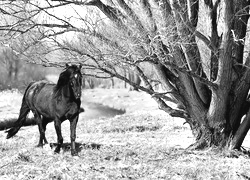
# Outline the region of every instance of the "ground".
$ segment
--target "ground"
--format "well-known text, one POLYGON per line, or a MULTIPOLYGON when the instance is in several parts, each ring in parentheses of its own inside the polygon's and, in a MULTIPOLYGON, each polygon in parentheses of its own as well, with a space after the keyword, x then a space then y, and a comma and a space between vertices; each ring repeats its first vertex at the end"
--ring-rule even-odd
MULTIPOLYGON (((194 140, 189 128, 182 119, 172 118, 165 113, 157 109, 156 103, 146 94, 142 92, 135 92, 122 89, 95 89, 93 90, 84 90, 82 101, 86 111, 80 115, 77 131, 77 148, 79 152, 79 157, 72 157, 70 154, 69 122, 64 122, 62 128, 64 140, 64 147, 60 154, 54 154, 50 147, 39 148, 35 147, 38 142, 38 130, 37 126, 23 127, 14 138, 6 140, 4 131, 0 131, 0 179, 37 179, 112 179, 116 180, 121 179, 179 179, 250 179, 250 160, 248 156, 243 154, 236 158, 228 157, 226 152, 220 152, 213 149, 208 149, 204 151, 192 151, 186 149, 194 140), (126 110, 125 114, 110 117, 92 116, 96 112, 91 111, 90 102, 99 103, 122 110, 126 110)), ((9 118, 17 117, 21 102, 22 96, 18 91, 8 91, 0 93, 0 120, 4 121, 9 118)), ((56 143, 56 136, 53 124, 52 122, 47 128, 46 135, 50 143, 56 143)))

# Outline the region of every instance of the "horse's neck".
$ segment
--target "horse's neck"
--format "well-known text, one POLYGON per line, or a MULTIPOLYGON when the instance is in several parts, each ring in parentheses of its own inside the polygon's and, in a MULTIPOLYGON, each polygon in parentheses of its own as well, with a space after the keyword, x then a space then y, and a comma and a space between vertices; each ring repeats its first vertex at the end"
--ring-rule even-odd
POLYGON ((72 101, 72 97, 73 95, 69 86, 70 85, 67 85, 63 86, 60 90, 60 92, 61 100, 68 101, 72 101))

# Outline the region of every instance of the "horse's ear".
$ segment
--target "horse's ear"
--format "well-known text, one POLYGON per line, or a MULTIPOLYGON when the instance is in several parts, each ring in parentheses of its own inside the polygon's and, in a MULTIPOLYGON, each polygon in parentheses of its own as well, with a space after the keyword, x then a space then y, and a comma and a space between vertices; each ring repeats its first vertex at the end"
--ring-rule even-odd
POLYGON ((65 64, 66 66, 67 69, 69 66, 69 64, 68 63, 65 64))
POLYGON ((82 65, 82 64, 79 64, 79 68, 81 71, 82 65))

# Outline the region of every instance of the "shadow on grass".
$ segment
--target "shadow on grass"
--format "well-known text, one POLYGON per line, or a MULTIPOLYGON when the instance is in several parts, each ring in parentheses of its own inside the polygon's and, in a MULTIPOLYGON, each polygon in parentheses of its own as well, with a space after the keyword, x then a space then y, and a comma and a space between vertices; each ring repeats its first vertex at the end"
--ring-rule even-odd
POLYGON ((112 133, 116 132, 120 133, 131 132, 139 132, 152 131, 156 131, 160 129, 162 127, 156 126, 140 125, 134 125, 136 126, 126 127, 117 127, 109 129, 104 129, 103 132, 106 133, 112 133))
MULTIPOLYGON (((84 143, 80 143, 76 142, 76 150, 78 153, 82 151, 84 149, 94 149, 98 150, 100 149, 102 145, 101 144, 93 143, 87 143, 89 144, 84 143)), ((70 151, 71 147, 71 143, 63 143, 62 147, 61 147, 63 151, 70 151)), ((50 143, 50 146, 53 150, 57 145, 57 143, 50 143)))

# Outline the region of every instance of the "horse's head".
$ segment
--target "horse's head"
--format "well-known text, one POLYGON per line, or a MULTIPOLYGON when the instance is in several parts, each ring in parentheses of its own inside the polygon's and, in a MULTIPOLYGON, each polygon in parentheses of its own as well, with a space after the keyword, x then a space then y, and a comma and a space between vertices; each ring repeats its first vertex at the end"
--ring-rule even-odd
POLYGON ((81 90, 82 80, 81 67, 83 66, 79 65, 80 66, 74 65, 70 65, 66 64, 66 71, 70 72, 69 73, 69 84, 71 88, 75 98, 78 99, 81 97, 81 90))

